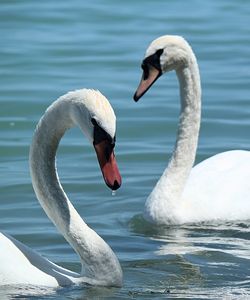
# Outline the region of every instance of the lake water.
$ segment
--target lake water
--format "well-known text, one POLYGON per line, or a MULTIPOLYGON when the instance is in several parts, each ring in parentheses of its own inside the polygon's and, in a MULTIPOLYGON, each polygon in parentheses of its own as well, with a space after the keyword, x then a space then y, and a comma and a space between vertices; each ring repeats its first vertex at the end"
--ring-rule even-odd
POLYGON ((58 169, 63 186, 77 209, 89 225, 104 238, 118 256, 124 273, 124 283, 123 288, 75 287, 52 290, 44 288, 0 288, 0 299, 24 298, 39 299, 244 299, 250 298, 250 220, 214 222, 155 228, 142 221, 141 214, 146 199, 166 165, 174 145, 179 106, 178 84, 174 73, 162 77, 139 103, 135 104, 132 97, 141 76, 140 63, 148 44, 156 37, 166 34, 176 34, 184 36, 191 44, 197 56, 201 72, 203 93, 202 123, 197 158, 197 162, 226 149, 250 149, 250 53, 250 2, 241 0, 181 1, 117 1, 113 0, 71 1, 60 1, 2 0, 0 6, 0 35, 1 39, 0 56, 1 89, 0 98, 0 229, 26 244, 51 260, 75 271, 79 271, 80 265, 77 256, 48 219, 38 203, 32 189, 28 166, 29 147, 35 126, 40 117, 51 102, 67 91, 85 87, 99 89, 110 101, 117 115, 117 137, 116 154, 123 180, 122 188, 113 196, 103 182, 92 148, 77 128, 68 132, 62 142, 58 155, 58 169))

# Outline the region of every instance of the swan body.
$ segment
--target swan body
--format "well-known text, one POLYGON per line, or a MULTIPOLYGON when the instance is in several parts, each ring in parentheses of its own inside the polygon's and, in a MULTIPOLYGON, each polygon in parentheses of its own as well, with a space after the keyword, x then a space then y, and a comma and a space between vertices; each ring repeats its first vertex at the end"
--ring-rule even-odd
POLYGON ((41 205, 48 216, 79 256, 82 266, 82 270, 80 274, 65 269, 51 262, 12 237, 0 232, 0 285, 35 285, 53 287, 84 283, 107 286, 122 286, 122 271, 117 258, 111 249, 100 236, 87 225, 79 215, 67 197, 60 183, 56 169, 55 158, 56 152, 59 142, 65 131, 73 126, 78 125, 94 146, 104 179, 107 185, 114 190, 120 187, 121 179, 113 151, 115 139, 115 114, 107 99, 98 91, 83 89, 68 93, 57 100, 47 109, 36 128, 30 150, 30 169, 34 190, 41 205))
POLYGON ((201 113, 201 90, 199 70, 196 58, 189 44, 181 36, 170 36, 166 35, 154 40, 147 49, 142 65, 143 73, 142 79, 134 96, 136 102, 153 84, 163 73, 175 70, 179 81, 181 106, 177 137, 174 151, 167 167, 146 201, 144 215, 147 220, 156 224, 178 224, 189 222, 209 221, 216 219, 233 220, 250 218, 250 151, 234 150, 218 154, 204 161, 193 167, 196 154, 199 133, 201 113))

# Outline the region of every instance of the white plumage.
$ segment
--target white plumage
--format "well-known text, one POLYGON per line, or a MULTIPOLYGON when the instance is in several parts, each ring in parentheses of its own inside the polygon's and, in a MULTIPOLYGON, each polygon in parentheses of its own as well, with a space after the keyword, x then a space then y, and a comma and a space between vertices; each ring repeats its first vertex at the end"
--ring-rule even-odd
POLYGON ((199 133, 201 110, 201 91, 199 70, 195 55, 187 42, 181 36, 162 36, 151 43, 147 50, 142 65, 144 73, 134 97, 136 101, 148 90, 161 74, 172 70, 176 71, 180 86, 181 109, 176 144, 168 166, 161 176, 146 202, 144 214, 145 218, 155 224, 178 224, 189 222, 209 221, 214 219, 229 220, 246 219, 250 218, 250 152, 242 150, 230 151, 218 154, 200 163, 193 168, 197 147, 199 133))
MULTIPOLYGON (((114 112, 107 99, 98 91, 82 89, 67 94, 61 97, 48 108, 38 124, 33 139, 30 151, 30 168, 33 186, 39 201, 48 216, 79 256, 82 266, 81 275, 54 264, 20 242, 5 234, 0 233, 0 285, 32 285, 53 287, 84 283, 108 286, 122 286, 122 271, 117 258, 111 249, 100 236, 87 225, 77 212, 67 197, 59 181, 55 163, 55 155, 59 142, 65 131, 73 126, 78 125, 83 132, 93 144, 94 138, 94 126, 91 121, 93 117, 102 129, 108 135, 110 140, 114 139, 116 126, 114 112)), ((112 186, 111 180, 116 180, 120 185, 120 175, 116 165, 112 150, 110 159, 102 165, 105 182, 112 186), (106 178, 104 172, 110 172, 106 178)), ((110 141, 103 140, 105 145, 110 141)), ((102 153, 101 147, 97 155, 102 153)), ((116 182, 115 189, 119 187, 116 182)), ((107 149, 113 149, 113 146, 107 149)))

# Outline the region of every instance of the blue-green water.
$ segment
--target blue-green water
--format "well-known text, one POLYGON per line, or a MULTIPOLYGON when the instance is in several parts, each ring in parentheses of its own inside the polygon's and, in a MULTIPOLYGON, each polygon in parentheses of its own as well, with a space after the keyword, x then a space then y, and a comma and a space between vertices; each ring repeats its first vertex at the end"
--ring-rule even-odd
POLYGON ((191 44, 198 58, 202 78, 203 98, 202 123, 197 158, 197 162, 217 153, 231 149, 250 149, 250 70, 249 66, 250 30, 250 2, 241 0, 181 1, 117 1, 113 0, 71 1, 28 1, 6 0, 0 2, 0 63, 1 85, 0 102, 0 230, 6 232, 39 252, 51 260, 75 271, 80 269, 77 256, 56 230, 39 206, 32 189, 28 168, 28 152, 35 124, 50 103, 65 92, 83 87, 99 89, 110 101, 117 115, 117 140, 116 153, 123 179, 122 187, 114 197, 104 184, 92 148, 77 129, 70 131, 63 140, 58 155, 58 169, 64 188, 77 209, 91 227, 101 235, 119 257, 124 273, 124 286, 120 289, 109 289, 97 287, 76 287, 47 290, 0 288, 0 299, 22 297, 52 299, 247 299, 250 295, 250 220, 245 221, 197 224, 153 228, 143 223, 140 216, 146 199, 166 165, 175 141, 175 131, 179 108, 177 80, 174 73, 162 77, 137 105, 131 100, 141 75, 140 63, 147 45, 155 38, 164 34, 182 34, 191 44))

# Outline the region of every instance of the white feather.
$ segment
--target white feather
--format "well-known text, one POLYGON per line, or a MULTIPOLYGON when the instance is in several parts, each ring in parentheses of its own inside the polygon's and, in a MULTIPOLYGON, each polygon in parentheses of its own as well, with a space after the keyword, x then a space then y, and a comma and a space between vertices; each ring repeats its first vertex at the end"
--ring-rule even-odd
POLYGON ((75 273, 58 266, 44 258, 37 253, 13 238, 5 234, 0 233, 0 285, 34 285, 54 287, 83 283, 108 286, 122 286, 122 271, 117 258, 111 249, 100 236, 87 225, 79 215, 67 197, 60 184, 55 165, 55 154, 60 140, 67 129, 75 125, 79 126, 92 142, 93 140, 93 126, 90 119, 94 116, 99 124, 113 137, 115 133, 115 116, 113 110, 108 101, 99 91, 83 89, 71 92, 61 97, 48 108, 38 124, 34 135, 30 151, 30 168, 33 186, 39 201, 48 216, 79 256, 82 266, 81 274, 75 273))
POLYGON ((158 224, 163 224, 205 221, 217 219, 232 220, 250 218, 250 152, 241 150, 225 152, 214 156, 200 163, 192 169, 195 158, 199 133, 201 109, 201 91, 199 70, 196 58, 190 46, 182 37, 176 36, 162 36, 152 42, 146 52, 146 57, 153 54, 160 49, 164 50, 160 58, 162 72, 167 72, 174 69, 178 77, 180 86, 181 110, 177 137, 174 151, 167 168, 163 173, 146 202, 144 216, 148 221, 158 224))

